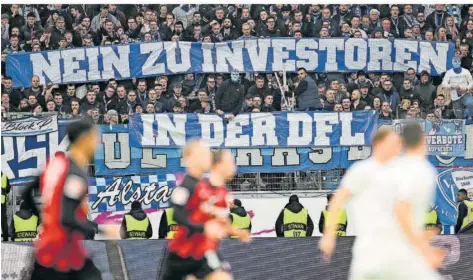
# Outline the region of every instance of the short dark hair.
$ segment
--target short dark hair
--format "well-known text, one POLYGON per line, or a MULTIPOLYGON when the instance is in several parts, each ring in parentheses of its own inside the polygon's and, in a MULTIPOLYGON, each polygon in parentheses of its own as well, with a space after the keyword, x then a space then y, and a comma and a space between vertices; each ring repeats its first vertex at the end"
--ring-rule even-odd
POLYGON ((212 153, 212 165, 214 165, 218 164, 222 161, 225 150, 219 150, 212 153))
POLYGON ((27 14, 27 18, 34 17, 32 18, 36 18, 36 16, 34 12, 30 12, 27 14))
POLYGON ((299 67, 297 71, 301 71, 302 69, 306 74, 307 72, 307 71, 304 67, 300 67, 300 69, 299 67))
POLYGON ((334 194, 330 193, 328 194, 327 195, 327 201, 330 201, 332 199, 333 195, 334 194))
POLYGON ((467 190, 463 188, 459 190, 458 193, 461 193, 467 195, 467 190))
POLYGON ((402 135, 406 148, 413 148, 418 146, 423 140, 423 134, 424 134, 421 127, 418 123, 409 123, 403 126, 402 135))
POLYGON ((69 124, 66 128, 66 134, 67 134, 71 144, 72 144, 76 143, 79 138, 83 135, 91 131, 95 128, 95 124, 91 120, 90 118, 85 118, 78 121, 75 121, 69 124))

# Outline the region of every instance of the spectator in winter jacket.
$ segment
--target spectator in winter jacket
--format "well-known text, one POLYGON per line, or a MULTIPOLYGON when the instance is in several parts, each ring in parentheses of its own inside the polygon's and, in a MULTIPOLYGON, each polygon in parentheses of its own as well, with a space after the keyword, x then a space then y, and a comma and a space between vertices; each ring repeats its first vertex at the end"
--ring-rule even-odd
POLYGON ((391 110, 392 112, 396 112, 397 108, 400 104, 400 98, 398 93, 393 91, 393 85, 391 81, 386 79, 383 83, 383 91, 376 96, 380 98, 382 102, 387 102, 390 104, 391 110))
POLYGON ((420 81, 416 87, 415 88, 416 91, 419 95, 419 99, 421 102, 421 107, 425 110, 427 110, 433 108, 434 104, 434 100, 436 96, 436 87, 433 85, 428 72, 428 71, 423 70, 425 71, 422 71, 420 77, 420 81))
POLYGON ((403 83, 403 87, 401 88, 400 95, 401 100, 404 99, 408 99, 412 101, 415 100, 420 100, 420 97, 416 90, 413 87, 412 83, 410 79, 405 79, 403 83))
POLYGON ((101 12, 92 19, 91 25, 91 29, 96 32, 99 32, 100 28, 102 27, 106 20, 111 20, 115 26, 121 26, 121 24, 119 20, 109 12, 109 7, 107 4, 103 4, 101 8, 101 12))
POLYGON ((265 81, 263 75, 257 75, 255 79, 255 84, 250 87, 247 92, 248 95, 255 96, 259 96, 262 98, 271 91, 265 86, 265 81))
POLYGON ((240 82, 240 76, 238 72, 232 72, 231 79, 226 81, 219 87, 215 96, 215 106, 216 112, 220 115, 228 114, 228 119, 233 119, 240 111, 243 101, 245 92, 244 91, 244 86, 240 82))
POLYGON ((309 77, 305 68, 298 68, 298 76, 299 82, 297 86, 294 91, 297 98, 297 111, 305 111, 310 110, 310 111, 323 109, 323 105, 321 102, 317 86, 314 80, 310 76, 309 77))
POLYGON ((84 114, 91 115, 91 110, 94 109, 98 109, 101 115, 102 114, 104 113, 104 109, 103 104, 96 100, 96 95, 93 91, 89 91, 87 94, 86 101, 81 104, 81 113, 84 114))
POLYGON ((3 78, 3 82, 1 90, 3 94, 4 92, 8 94, 10 98, 10 102, 14 107, 18 108, 20 101, 22 98, 22 94, 18 90, 13 88, 13 81, 11 77, 10 76, 6 76, 3 78))
POLYGON ((35 21, 36 17, 34 13, 29 13, 27 17, 27 21, 25 25, 20 29, 20 41, 28 45, 31 45, 34 38, 40 38, 44 30, 40 23, 35 21))

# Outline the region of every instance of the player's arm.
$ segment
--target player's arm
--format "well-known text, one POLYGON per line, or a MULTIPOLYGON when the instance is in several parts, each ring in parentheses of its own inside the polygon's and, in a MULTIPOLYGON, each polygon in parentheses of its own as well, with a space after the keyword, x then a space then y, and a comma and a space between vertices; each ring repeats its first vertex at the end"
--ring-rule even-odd
POLYGON ((192 196, 199 180, 189 175, 186 175, 181 185, 174 189, 171 199, 171 204, 174 209, 174 214, 173 218, 177 224, 183 225, 191 231, 198 232, 204 232, 204 224, 196 224, 190 221, 189 216, 189 212, 186 208, 186 204, 192 196))
POLYGON ((335 236, 335 232, 337 227, 337 216, 341 208, 349 201, 352 196, 352 192, 347 188, 342 187, 337 190, 329 205, 328 210, 327 218, 328 222, 326 224, 324 228, 324 236, 335 236))
POLYGON ((414 222, 412 204, 406 199, 397 200, 394 206, 394 217, 398 223, 400 228, 407 238, 412 245, 418 250, 422 252, 427 248, 429 244, 427 240, 422 233, 416 232, 414 229, 414 222))
POLYGON ((34 201, 34 192, 35 190, 39 190, 40 186, 40 178, 39 176, 34 179, 34 181, 27 185, 23 191, 21 195, 22 199, 27 206, 31 209, 33 214, 37 215, 38 217, 40 216, 40 212, 34 201))
POLYGON ((86 219, 82 220, 78 220, 76 216, 77 209, 81 207, 82 200, 84 196, 87 192, 87 186, 83 178, 73 175, 69 175, 65 182, 64 189, 64 196, 62 201, 61 214, 61 224, 67 228, 74 230, 80 231, 84 236, 88 236, 94 234, 96 229, 94 223, 86 219))

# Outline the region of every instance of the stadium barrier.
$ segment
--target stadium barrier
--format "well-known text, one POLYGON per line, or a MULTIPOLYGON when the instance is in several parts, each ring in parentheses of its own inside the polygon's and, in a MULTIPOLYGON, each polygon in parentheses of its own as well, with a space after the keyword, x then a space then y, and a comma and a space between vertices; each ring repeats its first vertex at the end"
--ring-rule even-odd
MULTIPOLYGON (((338 238, 337 250, 329 264, 324 261, 318 249, 319 238, 300 238, 296 239, 274 238, 264 238, 256 239, 250 244, 243 244, 236 240, 223 240, 221 248, 221 256, 230 263, 235 279, 244 280, 294 279, 303 280, 308 279, 341 280, 347 279, 351 260, 351 249, 354 241, 353 237, 338 238)), ((83 241, 90 255, 99 269, 103 272, 103 280, 112 280, 159 279, 165 267, 165 256, 167 252, 167 240, 145 240, 141 241, 83 241)), ((473 273, 471 262, 473 258, 473 235, 455 235, 450 236, 438 236, 434 238, 433 243, 438 246, 444 248, 448 253, 440 271, 444 279, 455 280, 465 280, 470 278, 473 273)), ((11 243, 2 243, 1 278, 6 280, 27 279, 31 272, 33 260, 33 251, 31 243, 11 243)))

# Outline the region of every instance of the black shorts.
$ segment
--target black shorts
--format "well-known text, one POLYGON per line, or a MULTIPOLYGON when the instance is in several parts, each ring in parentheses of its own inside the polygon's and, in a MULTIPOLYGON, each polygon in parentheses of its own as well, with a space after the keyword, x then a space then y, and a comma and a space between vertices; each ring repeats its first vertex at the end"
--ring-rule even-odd
POLYGON ((200 279, 204 279, 212 273, 218 271, 229 271, 230 269, 228 263, 224 262, 218 253, 214 252, 203 257, 202 259, 198 260, 191 258, 182 258, 175 253, 171 252, 167 256, 164 273, 162 275, 161 280, 184 280, 187 276, 192 275, 200 279))
POLYGON ((60 272, 52 268, 45 267, 35 262, 32 275, 31 280, 66 280, 102 280, 101 272, 98 269, 90 259, 86 259, 83 268, 77 271, 75 270, 68 272, 60 272))

